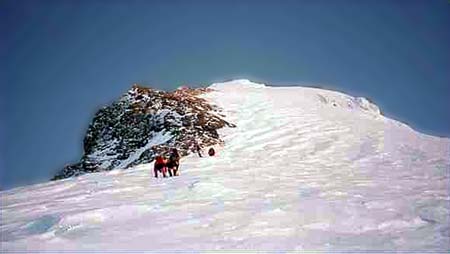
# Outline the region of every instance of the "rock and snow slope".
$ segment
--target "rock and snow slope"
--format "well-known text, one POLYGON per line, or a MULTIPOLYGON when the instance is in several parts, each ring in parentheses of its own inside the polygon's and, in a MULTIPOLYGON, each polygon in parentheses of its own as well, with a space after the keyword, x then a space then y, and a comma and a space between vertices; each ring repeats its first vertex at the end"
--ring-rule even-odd
POLYGON ((226 126, 231 127, 235 126, 222 119, 219 109, 197 96, 210 90, 204 88, 190 89, 186 87, 170 92, 166 92, 140 86, 135 84, 130 90, 113 103, 98 110, 89 127, 83 141, 84 152, 79 162, 67 165, 54 176, 51 180, 57 180, 89 173, 129 168, 140 164, 152 162, 157 154, 167 153, 170 148, 177 148, 181 155, 188 155, 196 142, 206 145, 213 145, 222 143, 216 130, 226 126))
POLYGON ((201 158, 191 155, 182 159, 180 177, 152 179, 150 172, 151 165, 140 165, 131 170, 118 170, 89 174, 78 177, 1 192, 1 250, 68 250, 79 249, 166 250, 249 249, 272 250, 436 250, 445 251, 450 249, 450 140, 421 134, 405 125, 380 115, 377 107, 366 100, 354 98, 340 93, 311 88, 293 87, 269 87, 243 80, 211 85, 216 91, 201 96, 223 108, 229 122, 235 123, 237 127, 220 129, 219 133, 225 142, 218 150, 217 157, 201 158))

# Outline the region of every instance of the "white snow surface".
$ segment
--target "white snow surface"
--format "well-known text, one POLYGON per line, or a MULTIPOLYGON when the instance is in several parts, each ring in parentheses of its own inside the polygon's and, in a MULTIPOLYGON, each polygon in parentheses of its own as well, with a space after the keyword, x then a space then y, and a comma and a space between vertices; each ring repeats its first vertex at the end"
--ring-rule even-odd
POLYGON ((180 176, 172 178, 153 178, 151 172, 152 164, 141 165, 131 169, 88 174, 79 177, 18 188, 1 192, 1 251, 34 250, 216 250, 299 250, 336 251, 429 250, 448 251, 450 247, 450 139, 421 134, 403 124, 380 115, 377 106, 362 98, 355 98, 341 93, 314 88, 296 87, 271 87, 245 80, 236 80, 211 85, 215 91, 202 96, 223 108, 228 121, 236 124, 237 128, 226 128, 219 131, 226 144, 216 148, 217 156, 202 158, 192 155, 181 159, 180 176))

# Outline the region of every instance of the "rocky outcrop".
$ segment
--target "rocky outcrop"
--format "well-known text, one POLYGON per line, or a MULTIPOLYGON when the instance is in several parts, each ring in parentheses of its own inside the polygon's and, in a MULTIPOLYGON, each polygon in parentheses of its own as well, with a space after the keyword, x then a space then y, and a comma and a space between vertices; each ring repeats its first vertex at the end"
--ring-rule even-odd
POLYGON ((198 95, 209 92, 210 88, 202 88, 192 89, 184 87, 172 92, 166 92, 135 85, 118 100, 110 105, 99 110, 92 121, 84 138, 84 154, 78 163, 66 166, 51 179, 56 180, 91 172, 105 171, 119 168, 128 168, 143 163, 151 162, 157 154, 166 154, 171 147, 176 147, 183 156, 189 154, 196 142, 206 146, 222 143, 217 130, 224 127, 234 127, 234 125, 224 120, 218 107, 210 104, 198 95))

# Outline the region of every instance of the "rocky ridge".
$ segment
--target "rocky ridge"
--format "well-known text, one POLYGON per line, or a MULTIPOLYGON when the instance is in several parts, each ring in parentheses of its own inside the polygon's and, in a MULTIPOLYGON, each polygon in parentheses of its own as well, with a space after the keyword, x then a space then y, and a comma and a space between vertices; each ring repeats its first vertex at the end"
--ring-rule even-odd
POLYGON ((209 103, 199 96, 212 90, 208 88, 198 88, 194 89, 183 87, 171 92, 167 92, 145 87, 136 84, 119 99, 108 106, 101 108, 95 115, 88 129, 83 141, 84 153, 79 162, 66 166, 51 179, 56 180, 80 175, 91 172, 106 171, 119 168, 125 169, 139 164, 152 162, 156 154, 166 154, 170 148, 177 148, 182 156, 189 154, 196 142, 205 146, 209 146, 222 143, 217 130, 224 127, 235 127, 232 123, 225 121, 220 108, 209 103))

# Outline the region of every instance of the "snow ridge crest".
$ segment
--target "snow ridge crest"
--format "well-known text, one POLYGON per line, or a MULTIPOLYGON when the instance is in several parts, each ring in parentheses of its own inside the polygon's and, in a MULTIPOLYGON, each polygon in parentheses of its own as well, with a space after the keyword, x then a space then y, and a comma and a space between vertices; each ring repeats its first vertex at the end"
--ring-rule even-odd
POLYGON ((237 80, 232 80, 219 83, 214 83, 208 88, 215 89, 237 89, 256 88, 263 88, 267 86, 265 84, 253 82, 247 79, 235 79, 237 80))
MULTIPOLYGON (((348 109, 353 110, 359 110, 366 113, 376 115, 381 115, 381 111, 378 106, 365 97, 355 97, 342 93, 330 90, 319 88, 304 87, 298 86, 299 89, 313 89, 313 94, 309 94, 308 96, 316 95, 321 103, 329 105, 336 107, 348 109)), ((219 83, 214 83, 208 87, 214 90, 232 91, 233 92, 241 90, 250 89, 260 89, 267 88, 271 89, 282 88, 284 87, 274 87, 265 85, 265 84, 254 82, 248 79, 238 79, 234 80, 231 80, 219 83)))
POLYGON ((321 103, 335 107, 343 108, 353 110, 359 110, 366 113, 376 115, 382 115, 381 111, 378 106, 365 97, 355 97, 339 93, 324 90, 316 94, 318 98, 321 103))

